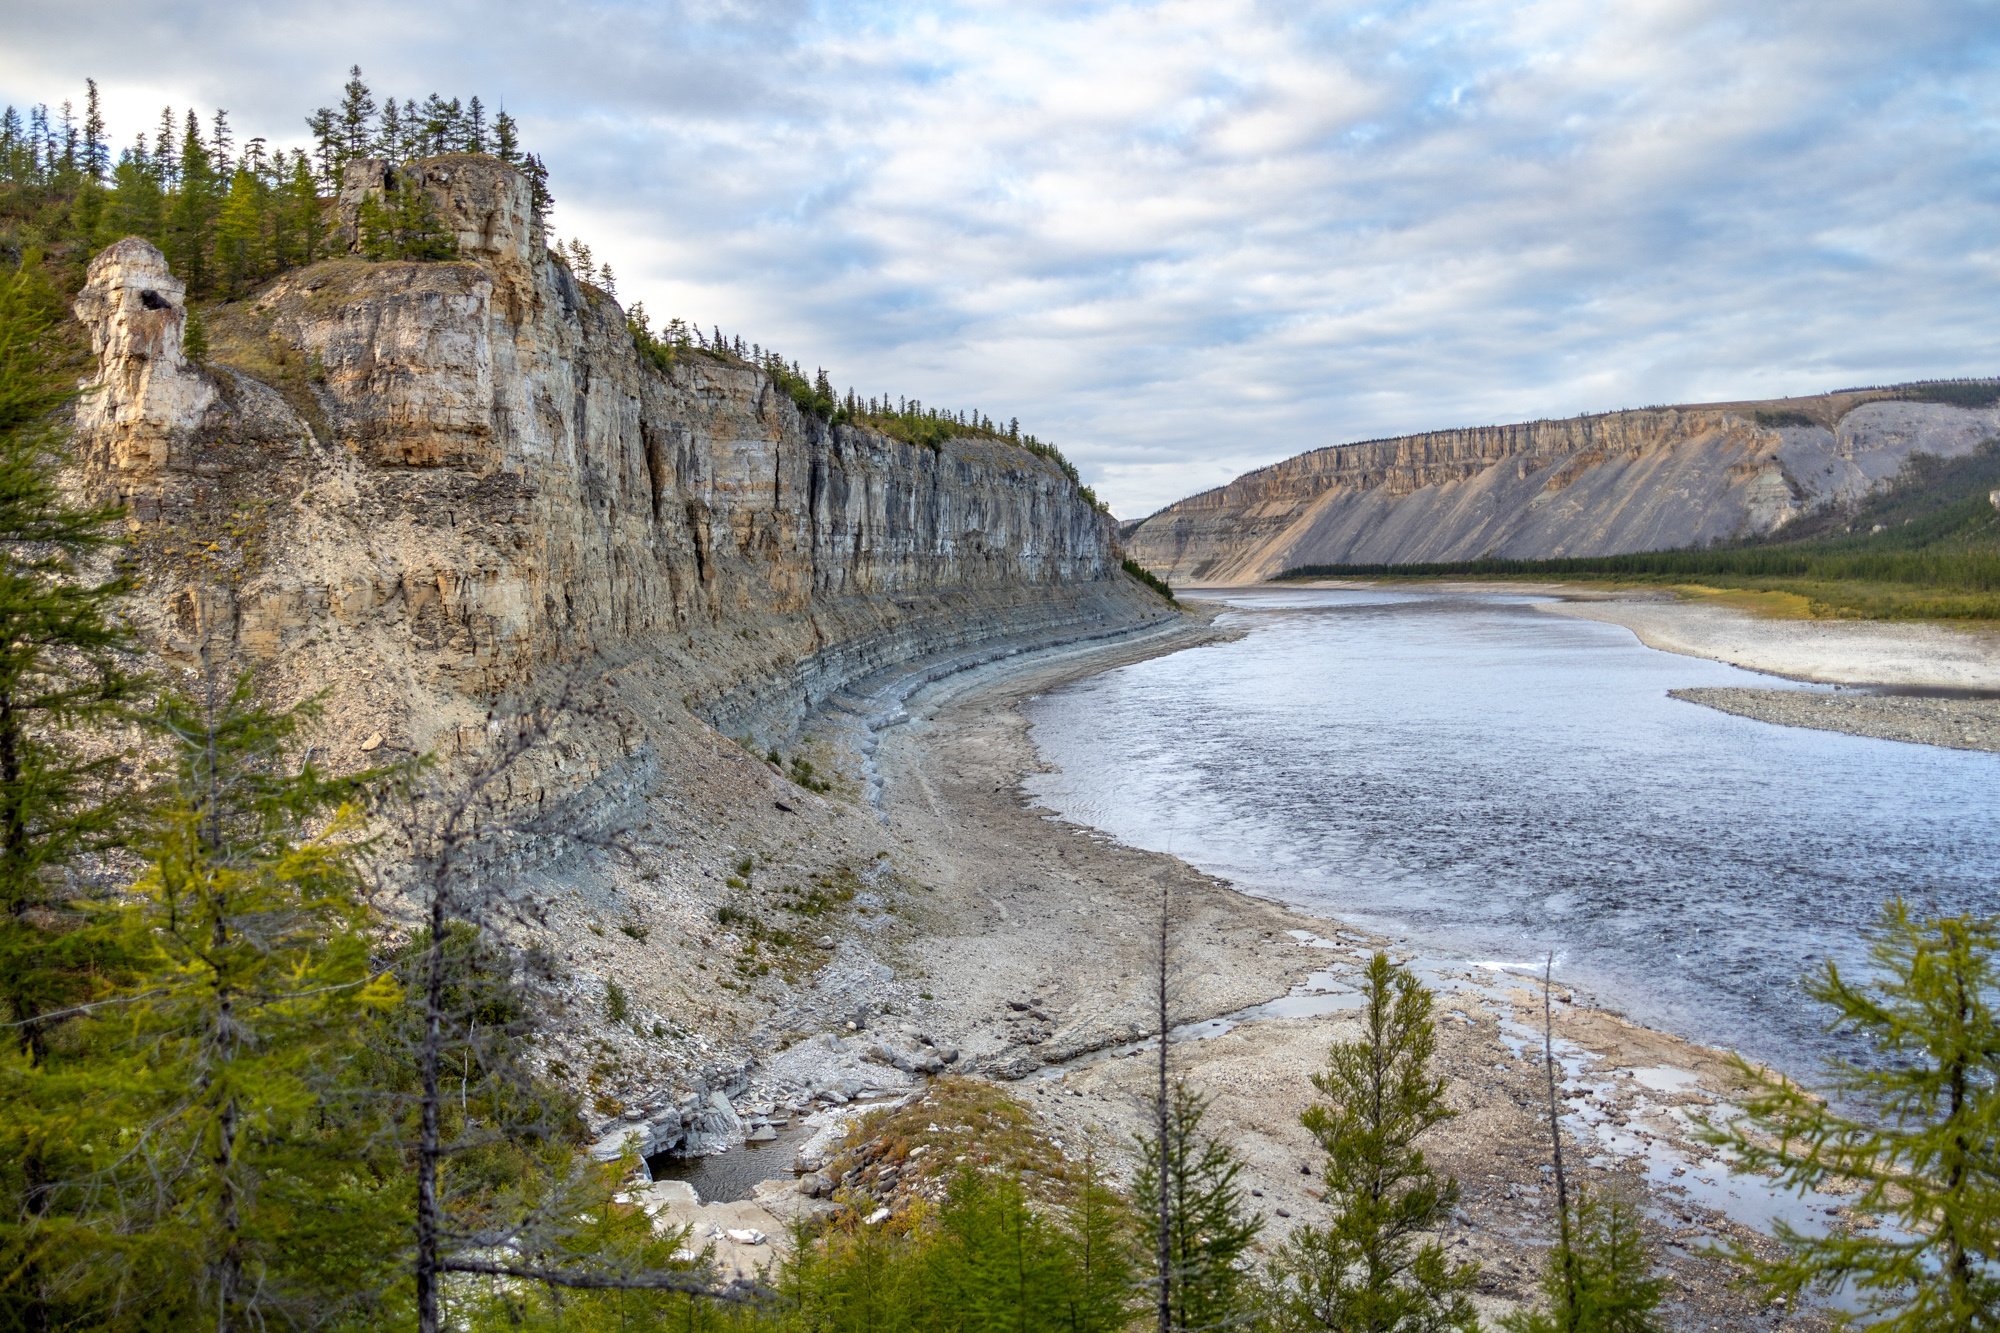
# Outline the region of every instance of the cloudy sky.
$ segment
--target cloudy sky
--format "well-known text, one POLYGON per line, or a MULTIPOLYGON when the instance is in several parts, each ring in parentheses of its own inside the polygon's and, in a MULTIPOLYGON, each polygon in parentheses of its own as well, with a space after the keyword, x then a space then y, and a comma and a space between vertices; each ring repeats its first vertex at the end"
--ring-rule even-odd
POLYGON ((1310 447, 1385 434, 1663 402, 1811 392, 1850 384, 2000 371, 2000 13, 1993 0, 1500 0, 839 3, 798 0, 353 0, 312 6, 216 0, 1 0, 0 100, 57 103, 98 78, 120 144, 167 105, 229 108, 239 135, 302 142, 304 112, 335 100, 347 65, 359 62, 378 96, 473 95, 507 106, 552 170, 557 235, 579 235, 616 268, 621 297, 773 346, 859 390, 977 408, 1058 441, 1124 517, 1310 447))

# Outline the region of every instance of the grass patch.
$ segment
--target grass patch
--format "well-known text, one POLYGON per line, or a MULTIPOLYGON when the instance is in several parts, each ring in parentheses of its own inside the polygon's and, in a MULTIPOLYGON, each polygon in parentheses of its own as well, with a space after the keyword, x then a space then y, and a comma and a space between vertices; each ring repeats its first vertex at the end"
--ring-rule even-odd
POLYGON ((726 881, 733 892, 730 900, 717 905, 716 922, 738 937, 737 953, 732 961, 733 988, 746 989, 758 979, 775 973, 794 984, 818 970, 827 956, 814 941, 831 930, 848 912, 863 885, 858 873, 847 865, 812 877, 803 885, 788 885, 759 895, 753 881, 754 861, 747 857, 738 862, 739 873, 726 881))
MULTIPOLYGON (((871 1111, 856 1121, 826 1171, 838 1186, 852 1172, 854 1177, 842 1187, 882 1203, 926 1197, 939 1198, 952 1177, 968 1168, 985 1176, 1019 1179, 1030 1200, 1060 1208, 1071 1207, 1085 1179, 1085 1169, 1052 1143, 1034 1110, 993 1084, 969 1077, 946 1075, 935 1080, 924 1096, 906 1106, 871 1111), (897 1173, 893 1189, 879 1183, 891 1168, 897 1173)), ((892 1224, 911 1210, 897 1209, 892 1224)))

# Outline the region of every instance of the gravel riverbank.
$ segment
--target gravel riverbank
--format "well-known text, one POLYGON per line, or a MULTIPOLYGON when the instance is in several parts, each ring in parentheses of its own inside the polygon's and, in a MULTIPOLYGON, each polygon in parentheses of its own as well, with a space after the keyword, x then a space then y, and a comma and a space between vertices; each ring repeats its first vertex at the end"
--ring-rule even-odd
POLYGON ((2000 699, 1969 699, 1799 690, 1704 687, 1671 691, 1672 697, 1769 723, 1950 748, 2000 752, 2000 699))
MULTIPOLYGON (((1445 1240, 1454 1254, 1482 1262, 1481 1305, 1494 1315, 1530 1298, 1554 1222, 1547 1183, 1547 1125, 1539 1047, 1540 985, 1499 964, 1435 956, 1411 939, 1383 939, 1240 892, 1172 857, 1126 847, 1027 804, 1018 784, 1038 763, 1018 701, 1144 653, 1111 651, 939 683, 910 700, 906 719, 882 733, 876 752, 884 811, 906 875, 925 886, 911 906, 900 962, 926 989, 925 1030, 962 1053, 964 1069, 1011 1083, 1062 1142, 1085 1145, 1121 1173, 1132 1165, 1134 1135, 1146 1125, 1149 1060, 1129 1057, 1149 1027, 1160 903, 1172 904, 1173 1012, 1185 1035, 1175 1046, 1175 1070, 1214 1099, 1210 1125, 1239 1152, 1268 1223, 1265 1244, 1323 1213, 1317 1180, 1321 1155, 1299 1123, 1331 1042, 1355 1036, 1358 974, 1378 947, 1414 965, 1438 994, 1439 1067, 1458 1118, 1437 1132, 1432 1154, 1462 1181, 1465 1196, 1445 1240)), ((1663 1266, 1675 1285, 1673 1327, 1768 1329, 1781 1321, 1703 1247, 1716 1239, 1829 1204, 1786 1199, 1756 1183, 1737 1182, 1694 1138, 1695 1119, 1726 1107, 1736 1087, 1726 1056, 1591 1007, 1558 986, 1555 1027, 1572 1168, 1641 1195, 1663 1266)), ((1816 1317, 1796 1316, 1783 1327, 1818 1328, 1816 1317)))

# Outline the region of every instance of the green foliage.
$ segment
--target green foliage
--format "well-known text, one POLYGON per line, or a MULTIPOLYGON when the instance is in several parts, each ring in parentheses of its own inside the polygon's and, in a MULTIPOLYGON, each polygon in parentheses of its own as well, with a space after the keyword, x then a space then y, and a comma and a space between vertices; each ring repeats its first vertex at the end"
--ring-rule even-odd
POLYGON ((1742 1120, 1710 1131, 1712 1141, 1733 1151, 1735 1170, 1775 1174, 1784 1185, 1804 1190, 1842 1182, 1858 1187, 1848 1206, 1888 1226, 1809 1236, 1780 1220, 1775 1230, 1783 1255, 1772 1261, 1739 1244, 1735 1255, 1771 1292, 1793 1300, 1803 1292, 1849 1286, 1859 1302, 1856 1318, 1870 1328, 1905 1333, 1972 1333, 2000 1328, 2000 1008, 2000 922, 1992 918, 1918 918, 1898 899, 1887 905, 1869 940, 1875 976, 1861 984, 1849 980, 1831 963, 1807 984, 1810 995, 1831 1009, 1833 1026, 1866 1039, 1874 1059, 1832 1063, 1826 1101, 1787 1079, 1738 1059, 1738 1071, 1753 1087, 1742 1120))
POLYGON ((1126 573, 1154 591, 1171 604, 1178 605, 1178 602, 1168 583, 1129 556, 1122 559, 1121 564, 1126 573))
POLYGON ((1511 1333, 1661 1333, 1664 1327, 1656 1315, 1667 1288, 1666 1280, 1652 1276, 1652 1261, 1640 1228, 1638 1211, 1628 1198, 1611 1190, 1584 1190, 1576 1202, 1568 1247, 1559 1242, 1551 1250, 1542 1278, 1545 1307, 1505 1317, 1501 1326, 1511 1333))
POLYGON ((1277 1324, 1285 1330, 1337 1330, 1341 1333, 1411 1333, 1478 1327, 1468 1294, 1477 1276, 1476 1265, 1451 1265, 1439 1240, 1421 1238, 1446 1223, 1458 1198, 1457 1182, 1432 1168, 1416 1140, 1457 1114, 1444 1104, 1444 1080, 1428 1071, 1435 1049, 1432 994, 1407 970, 1377 953, 1367 969, 1363 1038, 1333 1046, 1327 1070, 1312 1079, 1327 1101, 1311 1106, 1301 1120, 1325 1151, 1325 1197, 1332 1214, 1327 1223, 1300 1226, 1279 1248, 1270 1267, 1277 1286, 1277 1324))
MULTIPOLYGON (((13 107, 0 114, 0 251, 40 250, 66 287, 78 285, 90 254, 126 236, 141 236, 159 245, 194 300, 238 298, 277 274, 326 256, 328 193, 339 185, 345 163, 369 155, 397 164, 445 153, 488 153, 515 164, 527 175, 537 211, 545 214, 552 202, 542 161, 520 150, 517 124, 503 112, 489 126, 481 100, 382 101, 381 109, 357 71, 352 71, 338 108, 322 108, 306 118, 314 148, 269 148, 264 138, 253 138, 238 152, 224 112, 217 112, 207 132, 193 111, 166 111, 153 138, 142 135, 113 162, 99 116, 95 135, 64 137, 50 128, 47 108, 33 107, 25 121, 13 107)), ((362 248, 373 257, 434 260, 454 257, 455 247, 420 191, 401 191, 368 207, 362 248)))
POLYGON ((95 1084, 81 1069, 90 1049, 79 1023, 85 1006, 104 1002, 128 976, 106 890, 84 872, 90 856, 116 846, 135 811, 127 796, 131 754, 115 733, 140 688, 129 668, 130 643, 115 613, 129 582, 100 565, 116 550, 115 513, 73 505, 56 483, 66 441, 55 423, 75 380, 63 374, 53 336, 56 300, 32 257, 0 282, 0 1015, 8 1026, 0 1051, 0 1230, 0 1324, 55 1325, 78 1310, 69 1206, 62 1184, 97 1169, 92 1130, 104 1122, 77 1105, 95 1084))
POLYGON ((1092 1176, 1087 1178, 1071 1208, 1060 1214, 1032 1205, 1013 1175, 985 1175, 966 1170, 956 1176, 938 1213, 903 1231, 847 1224, 814 1243, 802 1236, 793 1256, 775 1276, 776 1307, 756 1327, 805 1333, 868 1333, 902 1329, 912 1333, 1015 1333, 1022 1329, 1107 1333, 1127 1326, 1133 1307, 1132 1219, 1127 1208, 1092 1176))
POLYGON ((375 775, 330 779, 283 757, 302 715, 260 708, 246 678, 227 690, 210 679, 194 698, 169 694, 150 721, 169 753, 158 800, 132 845, 147 863, 124 919, 139 984, 105 1043, 123 1059, 115 1122, 146 1128, 122 1163, 140 1199, 125 1202, 126 1257, 144 1269, 188 1274, 147 1300, 156 1316, 168 1302, 183 1302, 190 1320, 212 1311, 225 1326, 299 1322, 351 1304, 394 1253, 393 1240, 379 1236, 359 1274, 348 1266, 361 1238, 393 1212, 378 1182, 356 1183, 351 1172, 362 1126, 332 1113, 326 1079, 355 1052, 356 1034, 395 1003, 398 989, 368 963, 367 909, 352 858, 359 819, 352 804, 375 775))
POLYGON ((1794 409, 1755 409, 1752 415, 1757 425, 1769 428, 1800 427, 1811 427, 1819 424, 1813 417, 1804 412, 1794 409))
POLYGON ((364 257, 375 261, 392 260, 441 261, 457 257, 456 238, 446 230, 427 191, 410 178, 399 174, 391 177, 391 187, 382 198, 371 193, 363 198, 356 213, 359 244, 364 257))
POLYGON ((1255 1291, 1244 1265, 1251 1245, 1262 1228, 1262 1219, 1248 1209, 1246 1194, 1238 1182, 1243 1163, 1225 1144, 1201 1132, 1207 1101, 1181 1081, 1171 1088, 1163 1168, 1161 1146, 1151 1134, 1138 1136, 1141 1159, 1132 1190, 1145 1217, 1159 1217, 1163 1179, 1167 1194, 1170 1316, 1174 1333, 1247 1326, 1255 1320, 1255 1291))
POLYGON ((1896 387, 1895 396, 1902 400, 1946 404, 1970 408, 1988 407, 2000 402, 2000 379, 1956 381, 1934 381, 1896 387))
POLYGON ((129 672, 131 644, 114 611, 131 584, 119 573, 99 568, 117 545, 115 512, 77 507, 61 492, 56 479, 65 443, 54 417, 73 392, 53 352, 53 295, 30 265, 0 280, 0 999, 22 1053, 32 1066, 46 1054, 50 1026, 41 1016, 89 997, 101 983, 94 973, 84 893, 70 869, 79 857, 113 842, 122 808, 116 793, 127 756, 114 744, 88 751, 76 743, 78 735, 112 723, 136 694, 138 683, 129 672))
POLYGON ((99 910, 100 928, 117 933, 119 969, 38 1066, 6 1061, 3 1120, 24 1140, 7 1184, 34 1200, 0 1224, 7 1270, 27 1276, 7 1289, 11 1322, 113 1329, 369 1321, 399 1252, 393 1221, 401 1194, 393 1173, 356 1170, 370 1160, 372 1117, 356 1114, 359 1089, 343 1083, 373 1022, 394 1003, 395 989, 369 966, 366 906, 352 861, 354 816, 347 804, 371 775, 332 781, 283 760, 298 717, 260 709, 245 683, 227 689, 210 683, 195 697, 169 694, 144 722, 158 742, 161 772, 147 803, 123 822, 124 849, 143 866, 127 895, 99 910))
POLYGON ((605 992, 605 1014, 612 1022, 622 1024, 630 1017, 630 1008, 629 999, 623 987, 614 978, 606 981, 605 992))

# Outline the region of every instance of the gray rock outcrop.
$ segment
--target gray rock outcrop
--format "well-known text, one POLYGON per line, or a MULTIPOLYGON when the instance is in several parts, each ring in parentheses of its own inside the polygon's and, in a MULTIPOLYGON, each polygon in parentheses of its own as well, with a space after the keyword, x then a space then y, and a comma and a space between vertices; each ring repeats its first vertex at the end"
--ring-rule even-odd
POLYGON ((2000 409, 1890 400, 1878 391, 1859 391, 1803 400, 1651 409, 1376 440, 1313 450, 1167 507, 1140 523, 1127 537, 1132 556, 1180 585, 1252 582, 1307 564, 1403 564, 1495 558, 1536 559, 1676 548, 1774 532, 1812 507, 1854 499, 1897 473, 1913 453, 1960 456, 2000 433, 2000 409))

